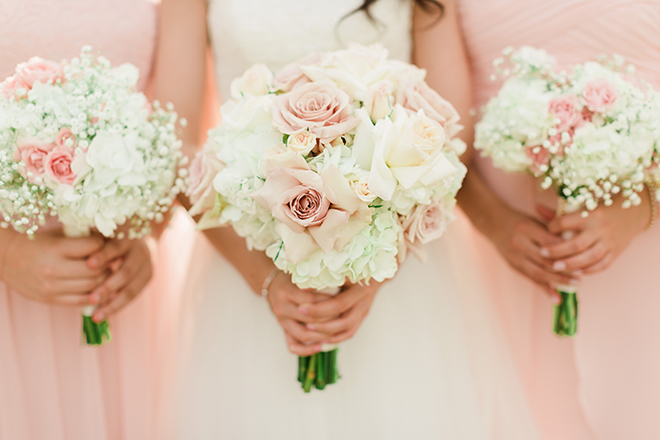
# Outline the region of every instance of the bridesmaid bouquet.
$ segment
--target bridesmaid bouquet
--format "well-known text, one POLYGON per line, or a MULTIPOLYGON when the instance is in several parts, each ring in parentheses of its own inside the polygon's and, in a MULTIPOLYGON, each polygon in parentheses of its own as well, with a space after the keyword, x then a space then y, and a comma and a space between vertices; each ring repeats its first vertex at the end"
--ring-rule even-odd
MULTIPOLYGON (((643 191, 651 169, 657 167, 660 157, 660 101, 650 85, 635 77, 633 66, 625 65, 620 57, 576 65, 566 71, 558 69, 555 60, 544 51, 522 46, 518 51, 504 50, 505 58, 497 59, 494 63, 500 75, 505 81, 499 93, 484 107, 482 120, 476 126, 475 146, 483 155, 491 157, 494 165, 508 172, 527 172, 538 178, 543 189, 553 188, 559 198, 558 215, 582 210, 584 216, 601 205, 610 206, 618 194, 625 208, 641 204, 639 193, 643 191)), ((557 286, 563 302, 555 308, 554 333, 572 337, 576 333, 578 305, 575 287, 557 286)))
MULTIPOLYGON (((35 57, 17 66, 16 73, 0 84, 0 208, 3 216, 1 226, 13 228, 32 237, 49 217, 56 217, 63 225, 65 234, 72 237, 89 235, 93 227, 106 237, 137 238, 149 233, 151 221, 161 221, 178 193, 184 190, 185 168, 177 174, 177 167, 184 164, 184 157, 180 150, 181 143, 175 133, 176 114, 171 107, 164 109, 155 101, 151 106, 143 94, 135 91, 139 73, 135 66, 126 64, 113 68, 105 57, 92 55, 91 47, 85 46, 79 57, 58 63, 35 57), (124 232, 118 232, 118 226, 125 224, 124 232)), ((100 345, 110 338, 108 322, 97 324, 90 319, 94 310, 92 306, 83 310, 83 331, 87 344, 100 345)))
MULTIPOLYGON (((423 245, 441 236, 453 218, 452 207, 466 170, 458 158, 466 146, 454 136, 461 128, 456 110, 424 83, 425 71, 400 61, 388 60, 388 53, 380 44, 369 47, 353 45, 346 50, 310 56, 284 68, 276 75, 263 65, 255 65, 232 83, 232 99, 222 107, 222 124, 210 132, 209 141, 191 165, 191 215, 201 214, 200 229, 231 224, 239 236, 245 237, 250 249, 264 250, 278 268, 290 275, 295 285, 334 294, 345 284, 392 278, 409 250, 423 259, 423 245)), ((300 359, 298 379, 307 393, 314 386, 321 389, 337 380, 336 349, 300 359)))

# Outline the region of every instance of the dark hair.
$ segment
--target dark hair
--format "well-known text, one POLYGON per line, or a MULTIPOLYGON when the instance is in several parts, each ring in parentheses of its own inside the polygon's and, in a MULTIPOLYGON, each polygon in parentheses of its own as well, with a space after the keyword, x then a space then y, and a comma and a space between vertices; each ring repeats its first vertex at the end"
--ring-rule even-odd
MULTIPOLYGON (((424 11, 430 14, 436 14, 439 19, 444 13, 444 6, 439 1, 435 0, 414 0, 414 3, 420 7, 424 11)), ((354 13, 363 12, 372 20, 375 20, 371 13, 370 8, 379 0, 364 0, 363 4, 352 12, 350 15, 354 13)))

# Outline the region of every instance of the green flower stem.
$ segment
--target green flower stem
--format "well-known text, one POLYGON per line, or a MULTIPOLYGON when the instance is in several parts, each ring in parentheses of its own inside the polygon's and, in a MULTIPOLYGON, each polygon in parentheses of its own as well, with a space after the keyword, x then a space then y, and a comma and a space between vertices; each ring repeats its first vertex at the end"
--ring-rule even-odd
POLYGON ((87 345, 103 345, 104 342, 111 342, 111 335, 109 327, 109 323, 105 320, 100 323, 95 323, 92 319, 92 317, 83 315, 83 332, 87 345))
POLYGON ((328 385, 336 383, 339 378, 337 363, 337 358, 338 348, 328 352, 322 352, 306 357, 299 357, 298 362, 298 380, 306 393, 310 392, 312 388, 322 390, 328 385))
POLYGON ((558 290, 562 299, 561 303, 555 306, 554 315, 554 325, 553 327, 554 333, 560 336, 564 336, 573 337, 576 333, 577 329, 578 309, 578 305, 577 294, 558 290))
POLYGON ((306 376, 307 370, 307 366, 309 362, 309 357, 299 357, 298 360, 298 364, 299 368, 298 373, 298 382, 303 383, 306 376))
POLYGON ((318 357, 318 353, 311 356, 308 366, 306 376, 304 380, 303 387, 305 393, 309 393, 315 381, 317 361, 318 357))
POLYGON ((317 353, 318 359, 317 363, 316 380, 315 384, 317 389, 322 390, 325 388, 326 382, 326 361, 327 353, 323 352, 317 353))

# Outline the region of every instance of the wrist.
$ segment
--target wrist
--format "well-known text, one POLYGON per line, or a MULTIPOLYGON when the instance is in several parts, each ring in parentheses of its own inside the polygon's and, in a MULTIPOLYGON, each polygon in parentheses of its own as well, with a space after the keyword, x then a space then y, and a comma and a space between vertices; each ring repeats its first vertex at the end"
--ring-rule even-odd
POLYGON ((659 188, 660 190, 660 183, 657 179, 653 179, 646 183, 646 189, 648 193, 650 209, 650 212, 644 224, 643 231, 647 231, 651 229, 658 219, 660 209, 656 195, 659 188))
POLYGON ((6 282, 5 275, 5 270, 8 256, 9 256, 11 247, 12 247, 15 240, 18 237, 19 233, 11 229, 0 229, 0 281, 6 282))
POLYGON ((268 296, 270 287, 277 275, 281 273, 279 269, 275 268, 266 276, 262 284, 260 291, 260 295, 263 299, 268 300, 268 296))

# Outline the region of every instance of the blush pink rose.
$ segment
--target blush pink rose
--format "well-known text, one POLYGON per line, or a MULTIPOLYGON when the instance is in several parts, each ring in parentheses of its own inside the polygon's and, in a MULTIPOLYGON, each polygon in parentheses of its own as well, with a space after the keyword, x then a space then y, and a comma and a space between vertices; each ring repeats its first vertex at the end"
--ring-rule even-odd
MULTIPOLYGON (((551 156, 549 150, 541 145, 536 145, 534 146, 527 146, 525 149, 527 155, 532 161, 531 170, 535 173, 541 172, 541 167, 549 164, 551 156)), ((563 155, 563 149, 562 152, 563 155)))
POLYGON ((53 180, 63 184, 72 185, 77 177, 73 172, 71 168, 71 164, 73 160, 73 155, 71 150, 67 148, 55 147, 49 154, 46 160, 45 169, 46 175, 53 180))
POLYGON ((334 249, 339 251, 371 221, 371 212, 367 205, 356 196, 345 177, 336 167, 329 166, 320 175, 310 170, 303 157, 292 151, 287 151, 266 159, 269 172, 263 187, 252 194, 252 198, 272 213, 273 217, 279 221, 275 229, 284 242, 286 259, 295 264, 302 260, 319 248, 327 253, 334 249))
POLYGON ((284 92, 288 92, 295 88, 311 82, 310 80, 303 71, 302 66, 311 65, 318 65, 323 57, 321 54, 313 53, 294 63, 292 63, 286 66, 276 75, 275 75, 272 83, 276 90, 284 92))
POLYGON ((582 95, 586 105, 591 112, 601 113, 605 112, 611 108, 619 97, 618 89, 615 84, 603 78, 599 78, 593 80, 586 84, 582 95))
POLYGON ((421 109, 431 119, 441 124, 451 139, 461 128, 458 124, 460 117, 458 113, 452 105, 431 88, 423 81, 414 81, 402 86, 397 95, 397 102, 412 113, 416 113, 421 109))
POLYGON ((27 85, 26 85, 18 75, 14 75, 5 79, 0 85, 0 89, 5 98, 9 99, 12 97, 20 98, 17 93, 20 89, 27 90, 31 88, 27 85))
POLYGON ((451 216, 446 214, 444 206, 439 202, 434 199, 429 205, 416 205, 411 212, 406 216, 401 218, 402 234, 399 245, 399 257, 400 261, 404 260, 408 251, 412 252, 418 259, 424 262, 426 258, 423 245, 427 244, 441 237, 447 229, 451 216))
POLYGON ((29 181, 34 183, 36 179, 42 177, 45 172, 47 157, 49 154, 55 147, 54 143, 45 142, 35 138, 23 138, 18 143, 18 148, 15 154, 15 159, 24 161, 25 169, 32 175, 28 177, 29 181))
POLYGON ((76 138, 73 134, 70 128, 66 127, 62 127, 59 131, 56 137, 56 144, 61 147, 73 147, 75 144, 76 138), (66 145, 68 140, 72 140, 73 143, 70 145, 66 145))
POLYGON ((32 87, 34 83, 38 81, 45 84, 48 83, 53 84, 59 79, 63 79, 62 64, 36 57, 32 57, 28 62, 19 64, 16 69, 16 74, 28 87, 32 87))
POLYGON ((358 125, 360 121, 351 115, 352 107, 350 97, 344 91, 340 90, 334 82, 328 81, 319 81, 303 85, 277 98, 272 108, 273 125, 283 133, 290 135, 305 129, 315 134, 322 143, 329 143, 350 131, 358 125))
POLYGON ((562 95, 552 99, 549 103, 548 108, 549 113, 551 114, 560 121, 556 128, 560 131, 567 131, 576 126, 580 123, 582 119, 577 98, 573 95, 562 95))
POLYGON ((330 202, 324 193, 314 188, 302 186, 297 186, 283 193, 280 198, 281 206, 283 206, 285 215, 294 222, 303 227, 317 226, 323 223, 330 207, 330 202))
POLYGON ((224 168, 225 164, 214 154, 208 154, 205 150, 197 153, 190 165, 190 183, 186 194, 190 199, 193 206, 190 211, 191 215, 195 215, 203 213, 213 208, 215 201, 215 192, 213 186, 213 181, 217 174, 224 168))

